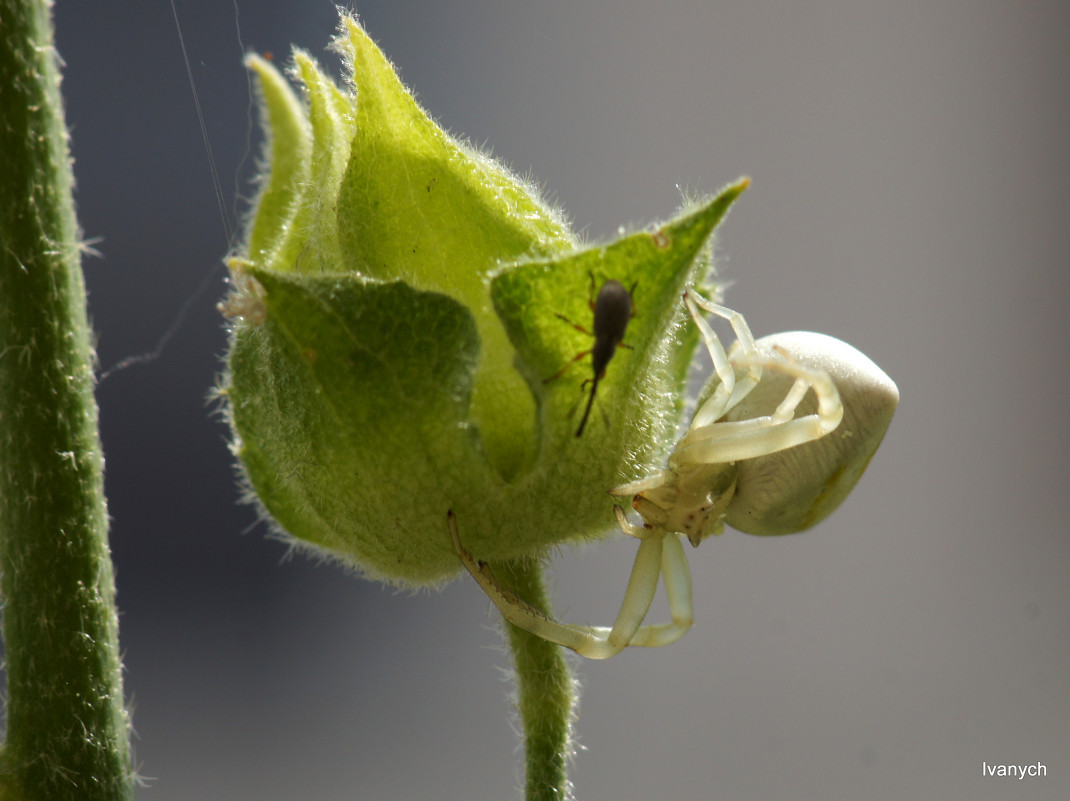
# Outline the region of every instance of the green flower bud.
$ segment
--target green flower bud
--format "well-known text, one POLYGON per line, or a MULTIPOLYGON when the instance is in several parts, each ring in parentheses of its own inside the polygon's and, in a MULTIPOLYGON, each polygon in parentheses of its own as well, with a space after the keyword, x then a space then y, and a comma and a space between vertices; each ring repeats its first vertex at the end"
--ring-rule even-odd
POLYGON ((445 520, 451 508, 463 525, 466 548, 483 560, 539 556, 554 544, 595 536, 614 525, 609 489, 663 464, 680 420, 685 378, 698 335, 682 323, 681 291, 705 275, 710 234, 747 182, 741 181, 669 223, 598 247, 579 247, 562 216, 540 199, 534 188, 488 157, 446 134, 425 114, 354 18, 344 15, 334 47, 344 57, 348 84, 341 90, 301 51, 295 53, 292 76, 305 89, 302 103, 271 63, 253 56, 246 61, 258 80, 263 122, 267 129, 266 170, 241 257, 230 260, 234 291, 223 306, 233 325, 224 390, 239 460, 251 491, 281 528, 304 544, 326 551, 371 576, 412 587, 440 583, 460 570, 445 520), (584 436, 574 435, 591 370, 589 358, 565 367, 591 345, 591 293, 610 278, 633 290, 634 316, 602 382, 584 436))

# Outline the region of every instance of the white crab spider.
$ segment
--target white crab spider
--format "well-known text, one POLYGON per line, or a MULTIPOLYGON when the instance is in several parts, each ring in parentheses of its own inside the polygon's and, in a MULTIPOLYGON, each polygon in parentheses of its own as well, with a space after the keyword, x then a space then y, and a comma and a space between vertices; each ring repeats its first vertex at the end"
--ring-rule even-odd
POLYGON ((621 529, 641 540, 621 609, 612 628, 565 624, 549 618, 500 587, 487 565, 477 561, 462 547, 454 517, 449 515, 450 534, 461 561, 509 622, 589 658, 609 658, 629 646, 661 646, 679 639, 692 625, 691 578, 679 534, 696 546, 708 536, 721 533, 725 524, 749 534, 774 535, 803 531, 821 521, 843 501, 861 476, 882 439, 898 404, 898 390, 889 377, 861 352, 838 339, 810 332, 781 333, 755 340, 742 315, 688 291, 684 297, 688 312, 699 329, 715 367, 689 429, 676 445, 666 468, 653 476, 612 489, 610 495, 632 498, 644 525, 632 524, 619 506, 614 509, 621 529), (664 576, 672 623, 642 626, 660 577, 664 576), (728 320, 738 341, 729 355, 701 313, 699 308, 728 320))

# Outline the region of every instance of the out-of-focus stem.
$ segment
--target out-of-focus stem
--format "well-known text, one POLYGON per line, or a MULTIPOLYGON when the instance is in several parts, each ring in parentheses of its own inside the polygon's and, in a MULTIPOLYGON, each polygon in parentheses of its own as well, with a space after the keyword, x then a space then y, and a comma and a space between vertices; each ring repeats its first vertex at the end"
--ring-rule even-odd
POLYGON ((93 379, 92 349, 80 263, 79 234, 73 211, 71 169, 48 2, 44 0, 0 0, 0 303, 0 589, 3 595, 3 631, 7 677, 7 736, 0 759, 0 799, 132 799, 127 717, 123 703, 112 568, 107 542, 107 521, 93 379))

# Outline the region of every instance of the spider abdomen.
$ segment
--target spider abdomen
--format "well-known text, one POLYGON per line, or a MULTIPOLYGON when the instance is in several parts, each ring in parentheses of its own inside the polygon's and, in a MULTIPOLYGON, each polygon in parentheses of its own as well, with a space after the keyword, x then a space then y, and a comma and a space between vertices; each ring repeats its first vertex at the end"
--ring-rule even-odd
MULTIPOLYGON (((833 432, 807 443, 737 463, 736 490, 724 522, 736 529, 753 535, 777 535, 799 532, 817 524, 835 510, 855 486, 882 440, 898 404, 898 390, 890 378, 870 359, 846 342, 822 334, 807 332, 788 332, 763 337, 756 343, 762 352, 773 352, 774 348, 804 367, 827 372, 837 387, 844 410, 842 422, 833 432)), ((792 376, 767 370, 758 385, 722 419, 729 422, 771 415, 791 387, 792 376)), ((815 413, 818 404, 810 391, 794 412, 796 418, 815 413)))

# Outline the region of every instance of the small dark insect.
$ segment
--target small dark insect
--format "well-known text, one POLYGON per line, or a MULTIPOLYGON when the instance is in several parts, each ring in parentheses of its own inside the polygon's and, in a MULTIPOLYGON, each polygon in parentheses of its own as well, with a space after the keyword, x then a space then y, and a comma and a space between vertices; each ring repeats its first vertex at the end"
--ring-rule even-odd
MULTIPOLYGON (((629 347, 622 341, 629 321, 634 314, 632 294, 635 284, 630 291, 617 281, 610 279, 604 283, 597 296, 590 304, 593 311, 593 334, 561 314, 556 315, 578 330, 593 337, 595 341, 591 349, 578 354, 556 374, 543 382, 548 383, 562 375, 569 366, 588 354, 592 355, 593 378, 583 382, 591 384, 590 395, 581 421, 576 433, 576 438, 582 435, 592 408, 599 381, 604 376, 606 369, 618 346, 629 347)), ((591 277, 593 294, 594 278, 592 273, 591 277)))

